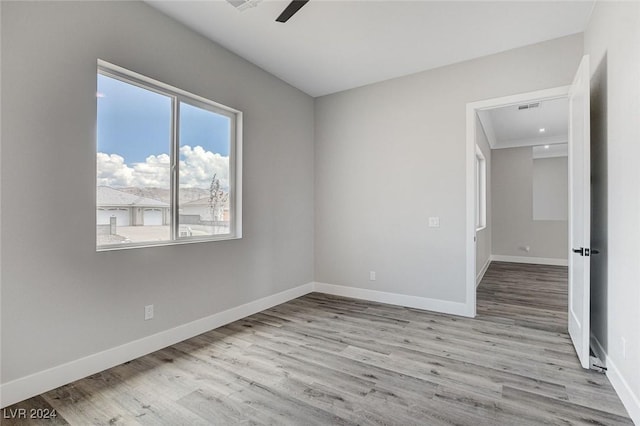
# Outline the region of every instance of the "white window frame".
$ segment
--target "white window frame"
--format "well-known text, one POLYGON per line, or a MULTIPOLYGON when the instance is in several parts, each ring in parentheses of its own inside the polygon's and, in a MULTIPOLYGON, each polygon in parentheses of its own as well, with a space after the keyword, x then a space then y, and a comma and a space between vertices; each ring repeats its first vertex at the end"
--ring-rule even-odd
MULTIPOLYGON (((105 61, 98 59, 97 64, 97 73, 167 96, 172 100, 171 130, 170 165, 170 187, 171 201, 170 205, 171 221, 170 240, 133 243, 98 245, 96 240, 96 251, 102 251, 185 244, 238 239, 242 238, 242 137, 243 113, 237 110, 153 79, 105 61), (229 208, 230 222, 229 233, 206 236, 180 236, 179 211, 179 150, 180 146, 179 133, 179 107, 181 102, 228 117, 231 121, 231 127, 229 161, 229 208)), ((97 156, 97 140, 96 151, 97 156)))
POLYGON ((486 228, 487 198, 487 174, 486 159, 478 145, 476 145, 475 160, 475 223, 476 231, 480 231, 486 228))

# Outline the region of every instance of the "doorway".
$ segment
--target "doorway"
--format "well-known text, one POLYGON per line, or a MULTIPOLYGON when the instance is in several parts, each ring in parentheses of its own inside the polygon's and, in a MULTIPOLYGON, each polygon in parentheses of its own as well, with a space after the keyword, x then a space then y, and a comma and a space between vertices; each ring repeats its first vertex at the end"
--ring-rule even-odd
MULTIPOLYGON (((482 151, 478 139, 478 134, 483 131, 480 117, 489 114, 489 111, 504 108, 518 108, 525 105, 533 105, 545 102, 568 99, 570 86, 564 86, 556 88, 481 101, 467 104, 467 170, 473 172, 467 174, 467 205, 475 207, 467 210, 467 235, 471 236, 467 240, 467 293, 468 309, 470 316, 476 316, 476 288, 485 270, 484 265, 478 270, 476 266, 476 249, 478 242, 479 232, 483 231, 482 227, 478 227, 477 219, 478 193, 478 179, 480 179, 478 171, 478 151, 482 151)), ((491 203, 484 201, 485 209, 490 207, 491 203)), ((489 218, 485 225, 492 223, 488 214, 489 218)), ((483 154, 486 160, 487 155, 483 154)))
MULTIPOLYGON (((583 368, 590 368, 590 311, 589 307, 590 299, 590 212, 591 201, 590 188, 590 87, 589 56, 585 55, 582 59, 573 82, 570 86, 556 88, 476 102, 467 104, 467 146, 466 155, 467 177, 466 246, 467 262, 466 274, 467 282, 467 309, 470 316, 476 316, 476 240, 477 220, 476 205, 477 160, 476 147, 479 116, 488 110, 505 107, 528 109, 533 105, 560 99, 568 99, 568 183, 568 246, 566 251, 568 260, 568 331, 578 357, 583 368)), ((543 215, 550 214, 549 209, 541 208, 539 213, 543 215)), ((544 132, 545 128, 539 128, 539 132, 544 132)), ((549 147, 541 146, 543 151, 549 147)))
POLYGON ((524 103, 481 110, 477 112, 476 153, 486 159, 480 163, 476 162, 476 200, 476 216, 488 218, 476 224, 476 282, 477 314, 483 318, 523 325, 531 329, 551 331, 566 334, 568 327, 568 296, 567 277, 568 255, 568 97, 555 99, 528 101, 524 103))

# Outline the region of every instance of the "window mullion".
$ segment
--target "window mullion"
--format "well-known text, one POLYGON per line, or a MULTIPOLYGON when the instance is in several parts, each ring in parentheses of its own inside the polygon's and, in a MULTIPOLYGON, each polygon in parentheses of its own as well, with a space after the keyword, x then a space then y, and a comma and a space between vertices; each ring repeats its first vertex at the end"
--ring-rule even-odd
POLYGON ((171 152, 171 212, 172 216, 171 223, 171 239, 175 241, 179 236, 179 142, 179 103, 177 96, 172 96, 172 123, 171 152))

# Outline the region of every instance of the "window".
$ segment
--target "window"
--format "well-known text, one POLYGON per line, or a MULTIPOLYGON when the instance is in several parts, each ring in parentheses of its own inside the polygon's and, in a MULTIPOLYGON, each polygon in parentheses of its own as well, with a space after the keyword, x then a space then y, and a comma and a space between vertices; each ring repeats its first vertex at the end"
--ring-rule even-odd
POLYGON ((475 172, 476 176, 475 181, 475 218, 476 230, 483 230, 486 226, 486 197, 487 199, 486 190, 486 160, 480 148, 476 144, 475 172))
POLYGON ((241 112, 99 60, 97 75, 96 238, 98 250, 172 244, 241 238, 241 226, 241 112))

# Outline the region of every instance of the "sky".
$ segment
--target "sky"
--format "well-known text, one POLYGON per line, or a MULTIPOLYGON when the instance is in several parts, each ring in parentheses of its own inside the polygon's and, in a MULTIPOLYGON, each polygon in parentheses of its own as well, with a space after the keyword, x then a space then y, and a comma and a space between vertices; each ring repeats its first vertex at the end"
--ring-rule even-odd
MULTIPOLYGON (((98 95, 97 145, 98 185, 117 187, 137 186, 142 187, 169 187, 169 175, 171 132, 171 98, 98 73, 98 95)), ((180 106, 180 187, 208 187, 215 172, 223 187, 228 187, 228 174, 230 118, 181 102, 180 106)))

